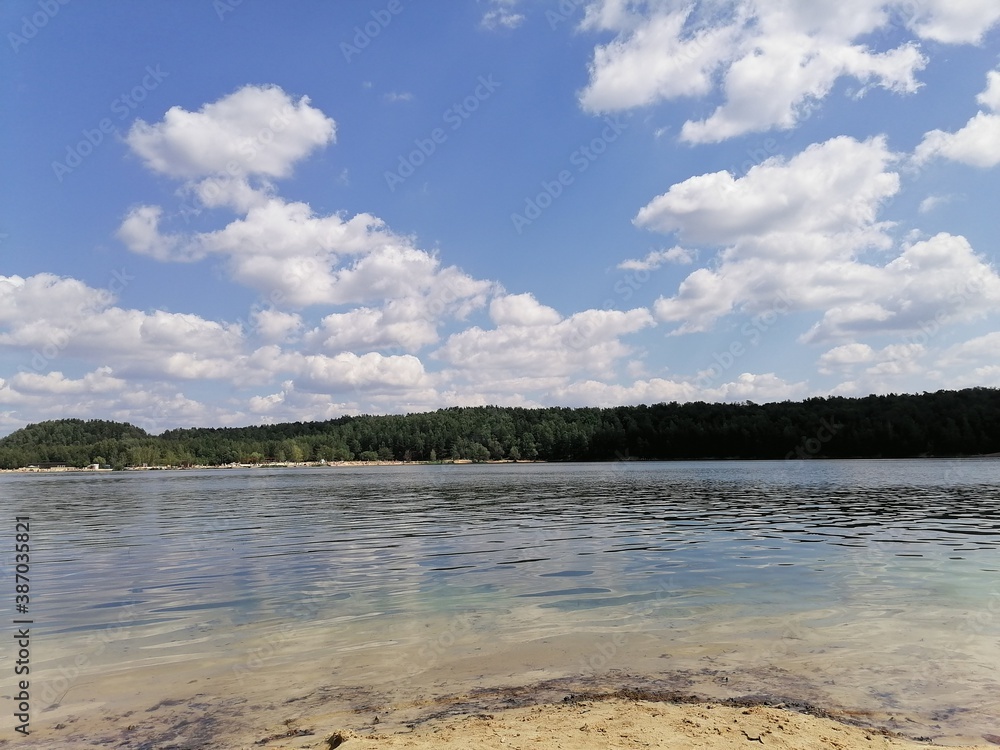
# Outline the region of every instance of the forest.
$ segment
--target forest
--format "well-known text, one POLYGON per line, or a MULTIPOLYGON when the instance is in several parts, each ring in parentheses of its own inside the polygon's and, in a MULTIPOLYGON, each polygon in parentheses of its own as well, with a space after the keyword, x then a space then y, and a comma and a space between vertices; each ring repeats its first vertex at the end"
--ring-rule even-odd
POLYGON ((237 463, 373 460, 421 461, 498 460, 593 461, 660 459, 792 459, 870 457, 968 456, 1000 453, 1000 390, 990 387, 920 394, 817 398, 776 403, 668 403, 600 408, 451 407, 428 413, 376 416, 345 416, 334 420, 239 427, 171 429, 156 436, 127 423, 99 420, 61 419, 29 425, 0 439, 0 469, 61 465, 79 467, 97 464, 120 470, 132 466, 213 466, 237 463))

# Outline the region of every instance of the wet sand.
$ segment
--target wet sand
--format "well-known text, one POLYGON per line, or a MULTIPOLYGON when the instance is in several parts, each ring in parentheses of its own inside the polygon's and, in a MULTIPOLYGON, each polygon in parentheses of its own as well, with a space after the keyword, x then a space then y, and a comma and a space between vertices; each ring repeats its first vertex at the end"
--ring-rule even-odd
MULTIPOLYGON (((691 748, 722 749, 763 747, 808 750, 908 749, 933 746, 929 738, 915 734, 912 721, 860 711, 829 710, 806 703, 762 695, 716 701, 681 691, 650 687, 601 690, 599 685, 617 680, 566 678, 530 684, 403 700, 393 689, 329 688, 272 703, 200 693, 185 701, 164 700, 142 711, 106 712, 78 725, 76 719, 58 723, 44 738, 18 738, 11 746, 44 749, 105 746, 131 750, 228 749, 263 747, 275 750, 344 748, 348 750, 519 748, 539 750, 607 748, 691 748)), ((966 747, 984 750, 1000 746, 1000 736, 985 734, 979 744, 961 743, 966 747)), ((682 675, 654 682, 658 685, 689 681, 682 675)))
POLYGON ((709 703, 677 703, 615 697, 592 700, 576 700, 430 721, 398 734, 339 732, 324 738, 322 744, 276 744, 272 747, 342 747, 346 750, 388 750, 407 747, 416 750, 475 748, 531 748, 538 750, 608 748, 704 748, 710 750, 762 747, 796 750, 854 750, 878 748, 921 748, 928 744, 903 739, 888 733, 842 723, 830 718, 761 705, 739 706, 709 703))

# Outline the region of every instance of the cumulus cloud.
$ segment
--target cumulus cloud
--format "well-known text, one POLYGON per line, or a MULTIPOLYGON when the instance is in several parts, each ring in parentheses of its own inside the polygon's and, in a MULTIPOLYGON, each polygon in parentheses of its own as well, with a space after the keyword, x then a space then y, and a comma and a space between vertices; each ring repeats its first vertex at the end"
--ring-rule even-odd
POLYGON ((844 303, 832 305, 802 339, 807 342, 820 341, 874 331, 908 332, 920 330, 931 325, 939 326, 979 319, 994 310, 1000 301, 1000 280, 994 268, 976 253, 964 237, 941 233, 929 239, 907 246, 900 255, 882 267, 872 267, 868 281, 856 290, 843 290, 844 303))
POLYGON ((6 380, 0 378, 0 404, 16 406, 17 411, 0 414, 0 427, 11 429, 23 426, 26 420, 13 414, 30 415, 31 421, 65 418, 69 414, 79 418, 94 418, 127 421, 153 433, 178 425, 211 426, 237 424, 242 414, 224 408, 203 403, 185 396, 165 383, 137 384, 116 376, 111 368, 101 367, 78 378, 67 377, 60 371, 45 373, 21 372, 6 380))
POLYGON ((595 27, 609 28, 620 32, 619 37, 611 43, 596 48, 590 70, 591 80, 580 96, 581 105, 588 111, 603 112, 650 104, 658 100, 689 96, 703 96, 713 91, 713 73, 731 53, 731 47, 738 37, 740 24, 735 23, 719 28, 700 28, 685 36, 685 28, 693 10, 688 8, 651 15, 645 23, 635 24, 632 17, 626 19, 617 13, 595 14, 592 8, 586 24, 595 27))
MULTIPOLYGON (((877 350, 866 344, 860 343, 852 343, 836 347, 823 354, 819 359, 819 372, 825 374, 848 374, 855 378, 859 378, 868 384, 872 392, 881 391, 890 386, 889 378, 897 380, 900 376, 911 375, 920 371, 919 360, 928 353, 925 345, 918 343, 905 343, 891 344, 877 350)), ((857 387, 859 383, 857 379, 850 381, 852 387, 857 387)))
MULTIPOLYGON (((407 348, 435 342, 434 319, 463 317, 485 305, 494 283, 472 278, 454 266, 444 266, 436 256, 415 246, 413 239, 392 233, 379 218, 363 212, 351 217, 336 213, 320 216, 305 202, 283 200, 268 179, 288 176, 294 163, 334 138, 334 121, 310 105, 306 96, 296 101, 278 87, 248 86, 193 113, 173 107, 158 124, 137 123, 128 137, 128 145, 154 170, 189 181, 183 187, 200 206, 211 208, 229 207, 238 216, 219 230, 202 232, 171 232, 163 226, 166 221, 161 207, 141 205, 131 209, 118 229, 118 237, 130 250, 164 261, 195 261, 211 258, 220 260, 234 281, 257 291, 271 308, 299 308, 316 305, 417 306, 431 313, 410 331, 381 332, 369 344, 376 349, 392 340, 407 348), (219 139, 233 142, 225 149, 217 149, 219 139), (251 176, 266 178, 261 184, 250 184, 251 176)), ((390 308, 380 320, 392 323, 390 308)), ((374 320, 359 311, 355 319, 374 320)), ((357 336, 344 340, 362 345, 357 336)))
POLYGON ((927 132, 915 152, 914 159, 917 164, 922 164, 936 157, 950 160, 981 168, 990 168, 1000 164, 1000 115, 992 113, 979 112, 961 129, 953 133, 937 130, 927 132))
POLYGON ((250 180, 283 176, 307 146, 270 152, 267 159, 243 163, 241 175, 218 173, 217 164, 194 147, 196 133, 239 132, 234 114, 260 110, 249 99, 283 100, 280 90, 247 88, 237 106, 205 106, 181 128, 182 111, 142 130, 129 144, 155 170, 185 180, 181 188, 202 208, 229 208, 238 215, 215 231, 170 231, 171 218, 158 206, 140 205, 128 211, 118 235, 131 250, 164 262, 218 259, 232 280, 260 292, 264 302, 236 324, 190 314, 134 310, 118 305, 114 295, 76 280, 47 275, 0 278, 0 344, 39 354, 32 371, 3 384, 0 400, 39 399, 46 394, 74 399, 76 414, 123 414, 155 424, 226 424, 271 419, 324 418, 346 413, 430 409, 448 405, 494 402, 534 405, 576 377, 613 376, 617 365, 633 351, 621 338, 654 324, 649 311, 587 310, 565 318, 529 293, 508 294, 495 282, 476 279, 416 246, 413 238, 397 235, 374 215, 319 215, 306 203, 283 200, 271 182, 250 180), (212 408, 183 394, 181 386, 200 387, 213 381, 241 394, 226 409, 212 408), (465 328, 442 341, 439 329, 445 319, 458 324, 485 307, 495 329, 465 328), (85 362, 97 365, 90 373, 74 380, 54 365, 85 362), (434 344, 438 372, 427 371, 420 354, 434 344), (307 307, 331 308, 317 320, 307 307), (148 385, 134 388, 136 378, 148 385))
POLYGON ((655 378, 635 381, 629 385, 614 384, 593 380, 580 381, 552 390, 560 402, 577 406, 613 406, 621 404, 704 401, 742 401, 767 402, 797 399, 802 397, 809 391, 806 382, 790 383, 772 373, 759 374, 744 372, 731 381, 707 388, 686 380, 655 378))
POLYGON ((935 158, 942 158, 981 168, 990 168, 1000 164, 1000 71, 989 71, 986 89, 977 96, 977 101, 989 111, 980 111, 967 122, 965 126, 953 133, 937 129, 926 133, 915 151, 913 160, 919 166, 935 158))
POLYGON ((272 309, 261 309, 253 311, 252 316, 254 328, 261 340, 269 344, 284 342, 294 338, 303 327, 304 323, 300 315, 296 313, 290 313, 272 309))
POLYGON ((698 268, 682 281, 675 295, 658 299, 653 308, 659 320, 679 323, 675 334, 709 330, 718 319, 733 312, 760 312, 781 303, 785 310, 822 311, 822 318, 801 337, 804 342, 817 342, 875 332, 915 330, 928 320, 950 323, 981 317, 1000 300, 1000 276, 962 237, 945 234, 904 246, 898 255, 881 264, 864 259, 872 249, 888 254, 893 245, 888 224, 877 219, 882 205, 899 191, 899 176, 889 168, 900 159, 889 151, 883 137, 863 141, 842 137, 812 146, 790 160, 772 158, 737 179, 725 172, 695 177, 675 185, 641 209, 636 218, 637 225, 676 234, 686 241, 722 247, 712 268, 698 268))
POLYGON ((828 374, 844 368, 849 368, 859 364, 869 362, 875 357, 875 353, 870 345, 862 343, 851 343, 842 345, 829 350, 819 358, 819 369, 821 373, 828 374))
POLYGON ((335 356, 289 354, 288 359, 291 365, 290 369, 298 375, 295 381, 299 389, 321 393, 342 393, 364 389, 369 392, 387 389, 397 391, 424 387, 430 385, 430 380, 419 359, 411 355, 384 356, 376 351, 360 355, 349 352, 343 352, 335 356))
POLYGON ((127 384, 125 380, 115 377, 110 367, 102 367, 77 379, 66 378, 61 371, 54 371, 44 374, 32 372, 21 372, 13 376, 7 383, 10 387, 24 394, 57 396, 106 393, 124 390, 127 384))
POLYGON ((648 309, 638 308, 626 312, 611 310, 586 310, 556 322, 551 315, 522 301, 518 310, 506 303, 497 307, 497 317, 501 322, 495 329, 485 330, 476 326, 452 335, 433 355, 468 377, 484 381, 500 378, 521 377, 541 378, 568 377, 576 373, 587 372, 602 376, 612 376, 615 364, 633 351, 619 339, 654 324, 648 309))
POLYGON ((514 295, 506 295, 495 297, 490 304, 490 317, 496 325, 535 326, 554 325, 560 321, 561 317, 557 311, 550 307, 541 304, 529 293, 514 295))
MULTIPOLYGON (((612 378, 635 351, 623 339, 655 324, 649 310, 587 310, 565 317, 530 293, 508 294, 495 282, 476 279, 416 246, 414 238, 398 235, 373 215, 316 214, 307 203, 283 200, 272 182, 332 133, 332 122, 311 109, 305 99, 294 102, 275 87, 249 87, 191 114, 175 108, 159 123, 134 127, 128 144, 151 169, 181 180, 181 190, 201 208, 228 208, 237 215, 214 231, 171 230, 176 219, 154 205, 135 205, 122 222, 118 235, 130 249, 163 262, 217 260, 233 281, 259 291, 264 301, 238 322, 216 321, 192 314, 137 310, 118 305, 115 295, 77 280, 49 275, 0 277, 0 344, 34 354, 31 370, 1 385, 0 401, 35 404, 46 395, 58 394, 80 414, 121 415, 153 425, 246 423, 263 419, 322 418, 347 413, 430 409, 453 404, 502 403, 536 406, 556 398, 577 379, 612 378), (236 174, 201 145, 222 133, 234 138, 254 132, 262 113, 277 104, 292 106, 286 142, 237 164, 236 174), (233 392, 225 408, 209 406, 184 394, 183 387, 202 388, 213 382, 233 392), (485 309, 494 328, 460 327, 470 315, 485 309), (73 379, 62 367, 91 364, 90 373, 73 379), (430 357, 438 368, 427 370, 422 352, 437 344, 430 357), (442 343, 440 330, 446 321, 453 329, 442 343)), ((666 251, 649 262, 684 260, 680 253, 666 251)))
POLYGON ((296 101, 279 87, 248 85, 194 112, 176 106, 167 111, 162 121, 152 125, 138 119, 126 135, 126 142, 151 170, 173 177, 191 179, 215 175, 246 176, 257 175, 269 178, 289 177, 294 164, 316 149, 332 141, 335 136, 335 122, 310 105, 308 97, 303 96, 296 101))
MULTIPOLYGON (((681 139, 693 143, 717 142, 749 132, 794 127, 816 103, 826 97, 840 78, 851 77, 866 87, 876 85, 898 93, 914 93, 920 86, 915 76, 928 62, 913 42, 883 51, 874 51, 863 41, 866 36, 887 27, 892 20, 889 11, 894 4, 866 0, 825 0, 809 2, 782 0, 730 0, 700 6, 668 0, 649 0, 627 4, 617 0, 598 0, 590 5, 582 27, 616 33, 614 41, 596 47, 587 86, 580 92, 580 106, 591 112, 605 112, 631 108, 682 97, 704 97, 720 89, 725 99, 707 119, 686 121, 681 130, 681 139)), ((926 22, 914 20, 915 28, 930 30, 947 12, 942 8, 929 13, 926 22)))
POLYGON ((0 325, 9 326, 29 325, 36 321, 45 319, 50 316, 57 316, 67 321, 83 319, 106 307, 114 299, 110 291, 95 289, 76 279, 60 277, 49 273, 42 273, 25 278, 18 276, 0 277, 0 325))
POLYGON ((847 137, 838 137, 821 144, 814 144, 789 161, 775 156, 750 169, 746 175, 738 179, 725 171, 693 177, 675 185, 639 210, 635 220, 638 226, 667 233, 676 231, 682 239, 701 244, 727 244, 748 236, 777 232, 839 232, 873 224, 881 203, 899 190, 899 177, 885 168, 897 158, 888 150, 884 137, 873 138, 863 142, 847 137))
POLYGON ((338 352, 349 350, 399 349, 408 352, 415 352, 439 340, 434 314, 421 301, 414 299, 392 300, 382 309, 362 307, 343 313, 336 313, 325 316, 319 326, 308 332, 304 338, 306 344, 318 350, 328 352, 338 352))
POLYGON ((909 15, 907 23, 921 38, 949 44, 958 44, 962 43, 979 44, 986 32, 995 26, 1000 19, 1000 7, 992 0, 919 0, 919 2, 911 2, 898 3, 909 15))
POLYGON ((94 289, 77 280, 41 274, 15 282, 0 280, 0 344, 32 351, 32 367, 40 370, 53 361, 65 356, 100 360, 101 365, 112 365, 122 373, 150 375, 168 374, 178 378, 229 377, 236 373, 233 358, 239 355, 245 342, 240 326, 207 320, 196 315, 161 311, 146 312, 114 306, 114 297, 109 291, 94 289))

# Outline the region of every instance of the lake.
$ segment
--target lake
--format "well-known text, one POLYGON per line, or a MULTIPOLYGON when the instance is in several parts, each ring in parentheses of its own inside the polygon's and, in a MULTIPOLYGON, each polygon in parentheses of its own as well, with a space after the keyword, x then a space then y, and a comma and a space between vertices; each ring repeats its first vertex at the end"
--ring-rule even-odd
MULTIPOLYGON (((31 516, 32 736, 17 747, 67 747, 97 739, 140 747, 233 746, 295 727, 325 729, 377 720, 384 726, 403 725, 428 707, 499 699, 532 690, 555 699, 574 691, 643 687, 720 698, 753 695, 799 701, 945 743, 974 742, 1000 728, 1000 461, 971 459, 898 461, 662 462, 345 467, 0 476, 0 497, 13 541, 13 516, 31 516)), ((10 660, 4 660, 3 695, 15 691, 10 660)), ((13 589, 11 542, 3 569, 13 589)), ((9 719, 0 738, 15 738, 9 719)))

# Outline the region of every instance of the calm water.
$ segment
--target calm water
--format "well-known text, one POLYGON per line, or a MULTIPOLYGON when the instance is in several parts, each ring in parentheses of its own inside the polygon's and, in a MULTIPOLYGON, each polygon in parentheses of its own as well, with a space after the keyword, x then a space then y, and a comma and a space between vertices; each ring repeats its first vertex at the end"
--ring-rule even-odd
MULTIPOLYGON (((198 705, 207 714, 239 700, 255 705, 265 735, 265 689, 275 705, 290 697, 312 695, 314 713, 337 702, 336 691, 371 686, 385 701, 561 677, 674 680, 706 695, 776 694, 867 712, 878 721, 910 719, 906 732, 960 743, 1000 729, 992 718, 1000 714, 1000 461, 737 462, 381 467, 0 476, 0 502, 7 516, 30 514, 32 531, 33 741, 71 743, 131 722, 163 739, 179 724, 176 716, 153 726, 149 708, 198 705)), ((10 696, 11 665, 5 654, 3 693, 10 696)))

